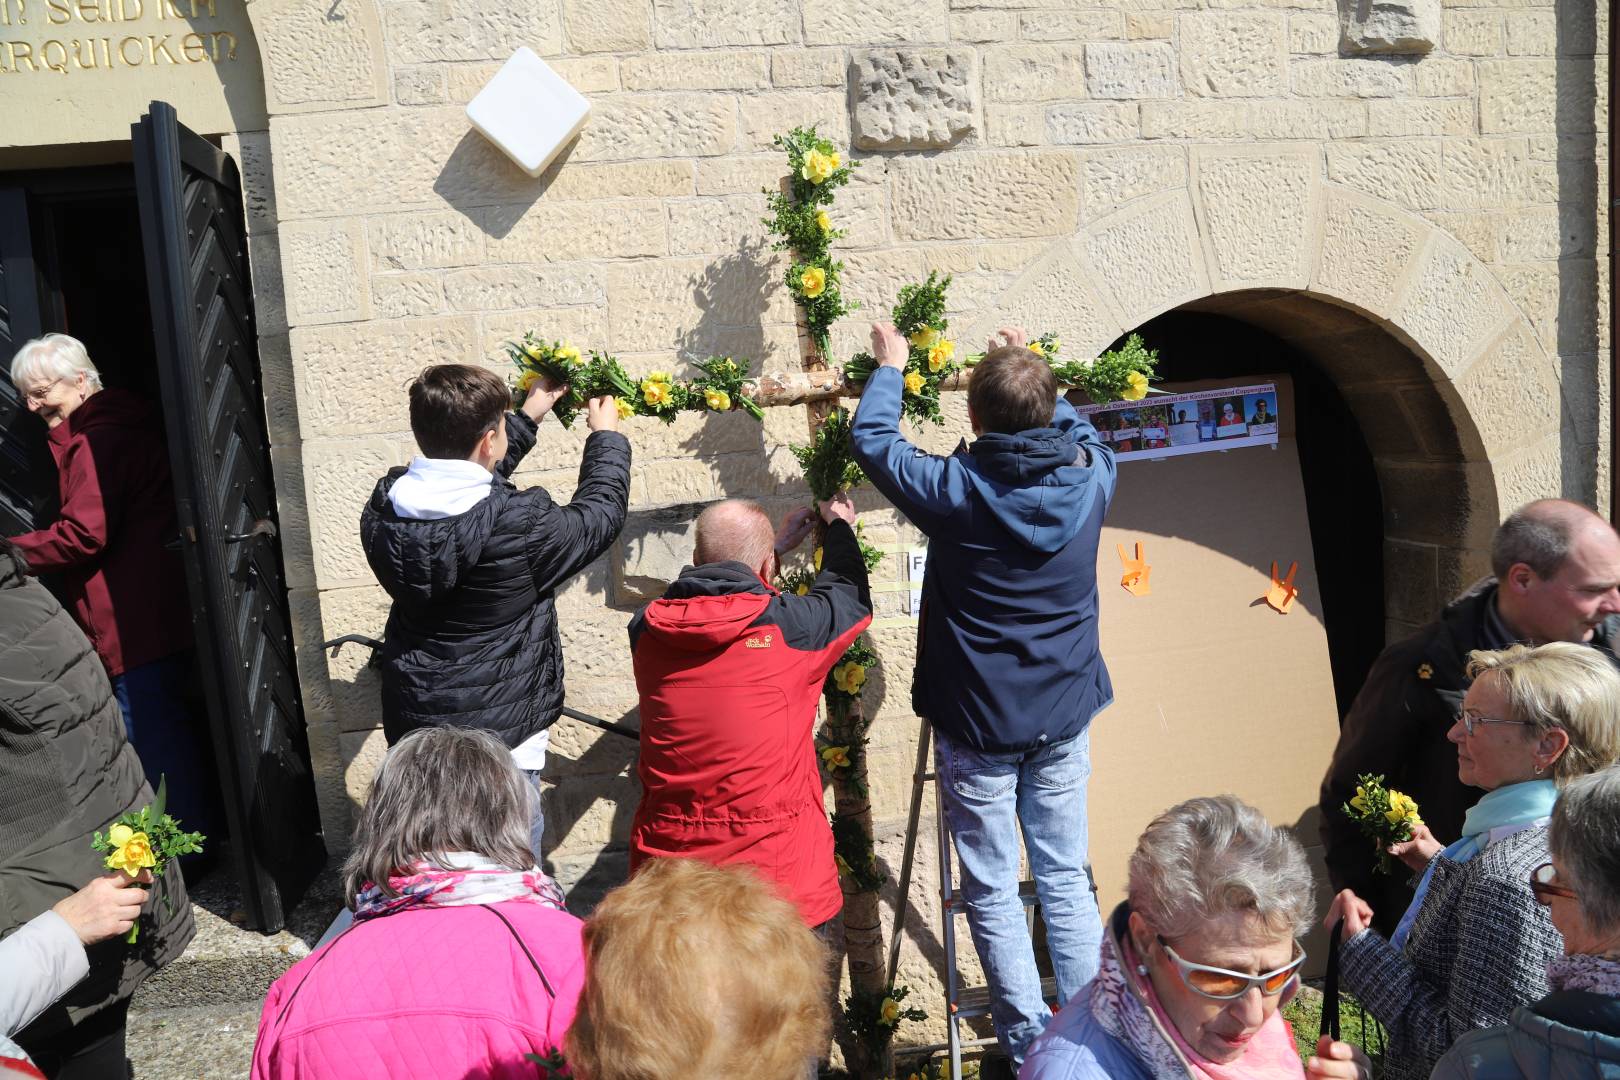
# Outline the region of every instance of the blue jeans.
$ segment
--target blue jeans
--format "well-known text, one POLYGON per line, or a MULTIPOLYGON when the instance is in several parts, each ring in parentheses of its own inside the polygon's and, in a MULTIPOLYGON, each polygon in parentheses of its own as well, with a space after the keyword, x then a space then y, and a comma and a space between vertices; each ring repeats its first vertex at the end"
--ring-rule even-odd
POLYGON ((542 865, 542 852, 544 828, 544 818, 541 776, 541 772, 519 769, 532 787, 530 833, 531 847, 534 859, 534 866, 538 867, 542 865))
POLYGON ((935 730, 935 761, 946 818, 957 851, 967 922, 989 984, 992 1019, 1000 1044, 1016 1069, 1031 1041, 1042 1032, 1052 1015, 1043 998, 1023 904, 1018 896, 1021 829, 1041 907, 1061 1005, 1098 972, 1102 922, 1086 870, 1088 839, 1085 790, 1090 773, 1089 730, 1068 741, 1018 753, 978 753, 935 730))
POLYGON ((143 664, 112 679, 113 692, 122 712, 127 737, 139 757, 147 778, 154 790, 166 777, 167 811, 186 829, 220 839, 221 825, 217 804, 217 782, 210 766, 204 762, 201 746, 203 717, 192 715, 185 693, 192 662, 190 652, 143 664))

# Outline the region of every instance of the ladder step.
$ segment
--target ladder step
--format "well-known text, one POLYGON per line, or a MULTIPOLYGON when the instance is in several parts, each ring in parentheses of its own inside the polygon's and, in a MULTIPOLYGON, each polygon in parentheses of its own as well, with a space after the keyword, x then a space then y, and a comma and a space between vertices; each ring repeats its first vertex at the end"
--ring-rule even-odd
MULTIPOLYGON (((1039 899, 1035 882, 1029 878, 1019 882, 1019 899, 1026 908, 1038 905, 1039 899)), ((965 913, 965 903, 959 892, 954 894, 948 898, 943 899, 941 906, 957 914, 965 913)))
MULTIPOLYGON (((988 1015, 990 1011, 990 995, 988 986, 962 988, 958 993, 955 1014, 957 1020, 988 1015)), ((1047 1004, 1056 1008, 1057 990, 1055 976, 1049 976, 1041 980, 1041 991, 1043 999, 1047 1004)))

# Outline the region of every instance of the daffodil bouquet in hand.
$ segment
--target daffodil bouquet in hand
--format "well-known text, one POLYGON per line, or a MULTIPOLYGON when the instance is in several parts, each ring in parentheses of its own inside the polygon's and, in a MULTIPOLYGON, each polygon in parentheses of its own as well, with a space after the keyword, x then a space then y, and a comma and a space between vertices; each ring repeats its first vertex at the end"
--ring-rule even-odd
POLYGON ((627 415, 626 407, 635 396, 636 386, 614 357, 593 351, 586 356, 568 342, 546 342, 531 331, 519 342, 508 342, 506 348, 518 372, 513 382, 515 408, 521 404, 536 381, 543 377, 567 386, 567 391, 550 410, 564 427, 568 428, 586 401, 597 396, 613 396, 620 404, 621 419, 627 415))
POLYGON ((1412 840, 1417 827, 1423 824, 1417 805, 1411 797, 1397 790, 1385 788, 1383 775, 1362 774, 1358 777, 1355 795, 1340 808, 1373 843, 1378 853, 1377 871, 1392 875, 1395 864, 1388 850, 1392 845, 1412 840))
MULTIPOLYGON (((150 870, 154 877, 162 876, 170 859, 183 855, 201 853, 204 836, 198 832, 184 832, 174 818, 166 812, 166 780, 161 776, 154 802, 137 812, 126 812, 112 823, 105 834, 97 830, 90 843, 96 851, 105 853, 104 865, 109 869, 121 871, 132 878, 139 876, 143 870, 150 870)), ((132 944, 137 942, 140 924, 138 920, 125 939, 132 944)))
MULTIPOLYGON (((900 289, 892 314, 895 327, 908 341, 910 349, 903 376, 902 415, 941 423, 940 402, 941 383, 964 367, 956 358, 956 344, 947 337, 946 296, 952 278, 932 272, 924 282, 906 285, 900 289)), ((876 360, 869 352, 856 354, 844 367, 845 379, 852 384, 864 384, 876 368, 876 360)))

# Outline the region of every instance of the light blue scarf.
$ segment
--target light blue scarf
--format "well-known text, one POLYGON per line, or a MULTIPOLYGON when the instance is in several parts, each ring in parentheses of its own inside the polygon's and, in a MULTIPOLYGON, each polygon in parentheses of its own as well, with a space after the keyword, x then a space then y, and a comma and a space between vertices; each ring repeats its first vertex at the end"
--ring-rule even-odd
POLYGON ((1403 948, 1427 894, 1440 856, 1459 863, 1472 859, 1484 848, 1489 833, 1505 826, 1528 827, 1550 816, 1557 797, 1557 788, 1552 780, 1536 780, 1507 785, 1487 793, 1465 815, 1462 838, 1444 849, 1426 868, 1411 903, 1397 926, 1390 942, 1398 949, 1403 948))

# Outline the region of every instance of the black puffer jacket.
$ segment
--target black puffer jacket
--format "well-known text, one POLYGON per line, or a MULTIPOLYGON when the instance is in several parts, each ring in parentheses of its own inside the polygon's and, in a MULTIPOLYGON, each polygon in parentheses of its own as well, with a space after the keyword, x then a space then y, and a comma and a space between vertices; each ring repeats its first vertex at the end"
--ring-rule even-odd
POLYGON ((587 438, 574 500, 559 507, 542 487, 518 491, 508 477, 536 441, 536 425, 524 415, 513 412, 507 416, 508 453, 499 466, 489 496, 462 514, 436 519, 408 519, 397 515, 387 494, 406 469, 396 467, 378 483, 361 519, 362 540, 369 564, 393 600, 382 658, 384 731, 390 746, 410 731, 425 726, 455 726, 490 730, 512 748, 557 720, 563 701, 563 660, 553 601, 554 589, 606 551, 624 525, 627 508, 631 451, 627 438, 616 432, 595 432, 587 438))
MULTIPOLYGON (((92 835, 121 814, 147 806, 154 798, 134 749, 126 741, 122 717, 100 659, 77 624, 44 587, 24 574, 23 566, 0 545, 0 938, 7 935, 107 870, 91 844, 92 835)), ((157 881, 137 945, 129 946, 120 936, 89 948, 90 974, 19 1035, 20 1042, 49 1037, 118 1000, 129 998, 151 974, 180 955, 196 931, 179 867, 172 867, 157 881)))

